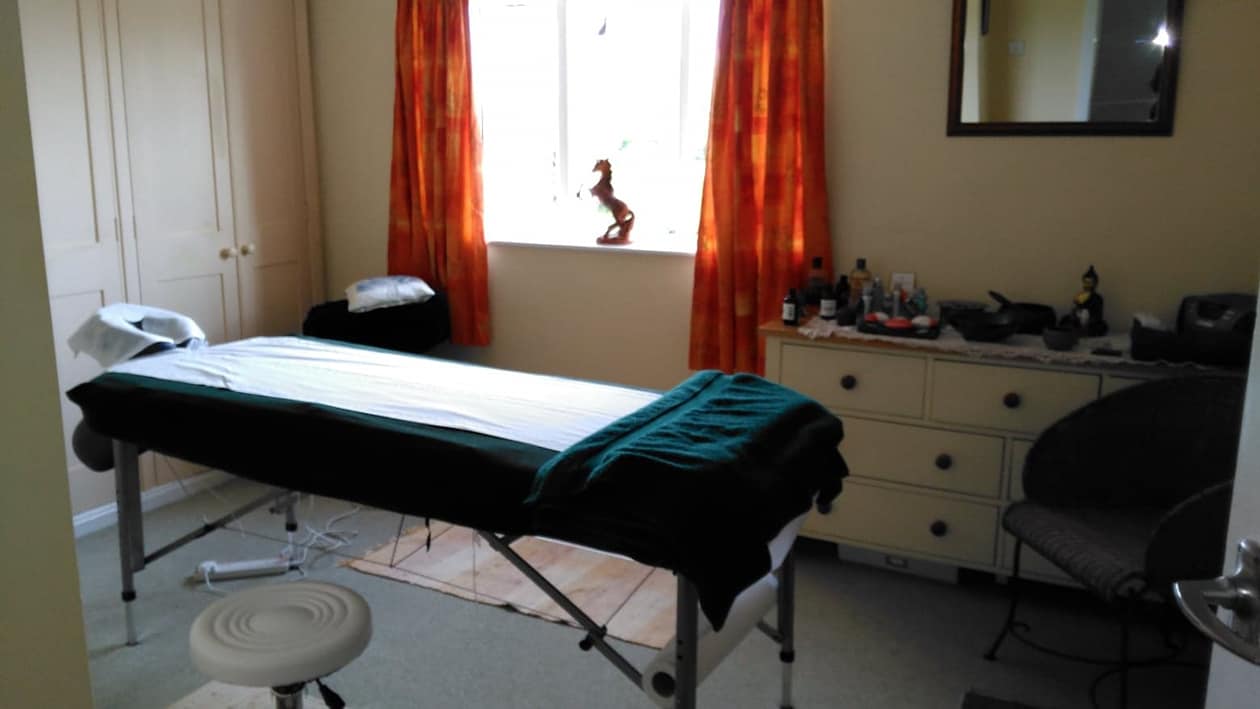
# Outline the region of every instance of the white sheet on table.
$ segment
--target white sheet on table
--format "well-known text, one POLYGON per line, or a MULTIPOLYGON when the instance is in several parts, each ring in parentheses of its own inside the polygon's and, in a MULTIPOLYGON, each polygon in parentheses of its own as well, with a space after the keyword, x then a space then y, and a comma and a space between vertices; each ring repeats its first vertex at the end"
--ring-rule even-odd
POLYGON ((657 399, 659 394, 626 387, 503 370, 445 360, 364 349, 293 337, 246 339, 194 351, 169 352, 123 363, 108 370, 294 401, 310 402, 399 420, 463 430, 519 441, 559 452, 619 418, 657 399))

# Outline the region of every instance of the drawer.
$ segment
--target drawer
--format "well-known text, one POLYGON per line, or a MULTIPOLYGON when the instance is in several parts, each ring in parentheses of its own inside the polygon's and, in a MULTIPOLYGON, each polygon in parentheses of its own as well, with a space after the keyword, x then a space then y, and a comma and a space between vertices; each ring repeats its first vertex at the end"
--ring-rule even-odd
POLYGON ((785 344, 782 350, 781 383, 829 407, 911 417, 922 416, 925 385, 926 359, 918 357, 878 354, 790 344, 785 344))
MULTIPOLYGON (((1021 577, 1025 576, 1065 584, 1076 584, 1073 580, 1041 555, 1026 546, 1021 552, 1021 577)), ((1017 440, 1012 443, 1010 500, 1015 501, 1023 499, 1022 473, 1025 459, 1032 443, 1027 441, 1017 440)), ((1002 530, 1003 542, 1003 557, 1001 567, 1008 572, 1013 569, 1015 538, 1002 530)))
POLYGON ((1099 390, 1099 376, 1022 368, 937 361, 933 374, 932 417, 939 421, 1036 434, 1077 408, 1095 399, 1099 390))
POLYGON ((845 437, 840 449, 853 475, 996 498, 1000 495, 1003 454, 1003 438, 963 433, 849 417, 844 417, 845 437))
POLYGON ((1118 376, 1108 376, 1103 379, 1102 386, 1101 395, 1105 396, 1115 392, 1150 380, 1145 378, 1118 376))
POLYGON ((994 562, 997 507, 942 498, 929 494, 875 487, 849 479, 829 514, 811 513, 804 528, 807 535, 918 553, 991 568, 994 562))

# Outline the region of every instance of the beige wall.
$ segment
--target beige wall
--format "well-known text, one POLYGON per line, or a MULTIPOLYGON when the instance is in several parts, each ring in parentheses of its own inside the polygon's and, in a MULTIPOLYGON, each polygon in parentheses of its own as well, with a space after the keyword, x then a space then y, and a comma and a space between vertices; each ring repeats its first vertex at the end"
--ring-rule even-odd
POLYGON ((62 442, 50 312, 47 297, 16 0, 0 0, 0 235, 0 326, 6 334, 0 352, 0 486, 0 539, 9 571, 0 591, 0 707, 90 707, 91 699, 71 525, 66 465, 62 442))
MULTIPOLYGON (((1179 85, 1176 137, 1170 138, 946 138, 945 131, 951 3, 914 0, 828 0, 828 170, 835 254, 846 267, 863 255, 878 274, 913 270, 933 298, 985 298, 987 289, 1064 308, 1079 287, 1079 276, 1091 262, 1099 271, 1109 319, 1123 330, 1136 309, 1171 317, 1182 293, 1255 289, 1260 240, 1259 96, 1237 71, 1260 62, 1249 28, 1260 26, 1260 2, 1192 3, 1187 9, 1186 55, 1179 85)), ((474 357, 494 365, 665 387, 686 373, 686 337, 691 285, 690 258, 576 251, 497 245, 490 248, 494 344, 474 357)), ((392 0, 311 0, 312 36, 328 283, 332 295, 358 277, 383 272, 392 102, 392 0)))
POLYGON ((1170 318, 1182 294, 1233 290, 1255 292, 1260 234, 1260 95, 1238 69, 1260 64, 1260 48, 1252 35, 1260 23, 1260 2, 1187 3, 1175 133, 1172 138, 1068 137, 945 137, 950 19, 950 2, 835 0, 829 2, 828 169, 835 255, 849 268, 856 257, 867 257, 874 272, 913 271, 932 297, 984 299, 991 288, 1018 300, 1043 301, 1062 310, 1079 287, 1079 276, 1091 262, 1098 268, 1109 321, 1125 330, 1132 312, 1146 309, 1170 318))

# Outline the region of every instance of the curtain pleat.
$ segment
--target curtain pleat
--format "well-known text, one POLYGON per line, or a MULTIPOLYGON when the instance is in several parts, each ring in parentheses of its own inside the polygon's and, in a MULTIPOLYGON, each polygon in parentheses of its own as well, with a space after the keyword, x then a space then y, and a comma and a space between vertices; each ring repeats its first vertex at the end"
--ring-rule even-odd
POLYGON ((811 257, 820 256, 831 272, 831 246, 825 173, 823 12, 821 0, 723 0, 720 13, 718 49, 694 277, 689 362, 691 368, 764 373, 764 347, 756 333, 760 323, 780 317, 782 299, 789 289, 803 285, 811 257))
POLYGON ((468 0, 398 0, 396 19, 396 81, 388 247, 388 273, 417 276, 447 293, 450 306, 452 340, 455 344, 486 345, 490 340, 487 254, 483 226, 480 144, 472 95, 468 0))

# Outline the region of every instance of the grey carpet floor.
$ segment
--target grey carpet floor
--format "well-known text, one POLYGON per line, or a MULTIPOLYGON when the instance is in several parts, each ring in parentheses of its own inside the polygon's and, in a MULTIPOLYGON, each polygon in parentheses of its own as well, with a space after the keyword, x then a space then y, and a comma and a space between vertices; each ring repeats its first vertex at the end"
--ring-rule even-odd
MULTIPOLYGON (((1009 642, 995 663, 981 657, 1004 616, 1004 587, 987 581, 949 584, 838 561, 831 545, 803 542, 799 546, 796 687, 797 708, 957 708, 968 689, 1049 709, 1088 706, 1087 691, 1096 668, 1054 659, 1009 642)), ((368 600, 374 616, 374 638, 366 652, 329 682, 354 707, 622 707, 644 709, 653 705, 598 654, 579 652, 577 630, 346 569, 330 554, 311 563, 308 576, 353 587, 368 600)), ((187 633, 194 617, 217 596, 184 580, 200 561, 244 559, 275 555, 283 544, 282 519, 260 510, 242 520, 243 531, 221 530, 158 561, 137 577, 140 646, 124 647, 115 530, 111 528, 78 540, 77 550, 94 695, 97 707, 162 708, 205 683, 188 660, 187 633)), ((1081 593, 1044 586, 1031 596, 1021 614, 1040 640, 1095 653, 1119 649, 1115 622, 1081 593)), ((754 632, 706 680, 699 691, 701 707, 776 707, 780 675, 775 644, 754 632)), ((262 487, 236 482, 152 512, 146 518, 146 540, 150 549, 254 496, 262 487)), ((1206 675, 1199 669, 1137 670, 1133 676, 1133 707, 1200 707, 1206 675)), ((399 525, 399 515, 364 509, 338 528, 360 532, 353 545, 338 553, 358 554, 391 538, 399 525)), ((302 521, 318 526, 349 506, 317 497, 302 504, 302 521)), ((1142 628, 1136 640, 1145 651, 1160 647, 1154 628, 1142 628)), ((653 654, 647 649, 619 644, 631 661, 642 664, 653 654)), ((1116 684, 1108 681, 1101 690, 1104 706, 1115 706, 1116 684)), ((1206 658, 1206 643, 1194 639, 1189 658, 1206 658)), ((276 580, 224 582, 229 591, 276 580)))

